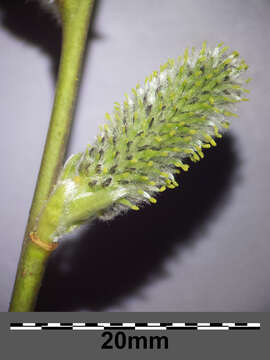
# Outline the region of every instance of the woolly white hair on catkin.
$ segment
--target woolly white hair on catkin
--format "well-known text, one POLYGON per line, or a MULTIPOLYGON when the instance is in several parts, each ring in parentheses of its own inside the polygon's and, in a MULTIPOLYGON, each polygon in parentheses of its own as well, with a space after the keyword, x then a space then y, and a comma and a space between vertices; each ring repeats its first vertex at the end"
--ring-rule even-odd
POLYGON ((43 8, 49 12, 60 22, 60 15, 57 4, 56 5, 56 0, 36 0, 41 4, 42 8, 43 8))

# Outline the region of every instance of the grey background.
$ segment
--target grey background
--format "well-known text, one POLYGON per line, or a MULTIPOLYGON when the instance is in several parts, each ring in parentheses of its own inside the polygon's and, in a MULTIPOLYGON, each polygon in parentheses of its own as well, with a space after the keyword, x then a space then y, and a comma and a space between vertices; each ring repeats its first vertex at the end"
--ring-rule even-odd
MULTIPOLYGON (((94 137, 106 111, 110 112, 114 101, 121 101, 124 94, 167 59, 181 54, 187 46, 200 46, 204 39, 212 46, 223 40, 232 50, 237 49, 250 66, 249 75, 253 78, 249 103, 241 104, 229 135, 220 141, 217 148, 207 152, 206 158, 179 178, 180 190, 167 191, 160 197, 158 204, 135 214, 130 213, 109 223, 97 223, 63 241, 49 263, 37 310, 66 311, 94 310, 119 311, 268 311, 270 306, 270 249, 269 134, 269 33, 270 1, 266 0, 166 0, 131 1, 119 0, 99 0, 96 6, 86 58, 82 85, 68 155, 82 150, 94 137)), ((0 311, 7 311, 25 226, 38 171, 52 104, 59 51, 59 31, 49 16, 41 14, 33 4, 22 5, 23 1, 0 0, 0 104, 1 114, 0 151, 2 156, 0 184, 0 227, 1 231, 0 252, 0 311)))

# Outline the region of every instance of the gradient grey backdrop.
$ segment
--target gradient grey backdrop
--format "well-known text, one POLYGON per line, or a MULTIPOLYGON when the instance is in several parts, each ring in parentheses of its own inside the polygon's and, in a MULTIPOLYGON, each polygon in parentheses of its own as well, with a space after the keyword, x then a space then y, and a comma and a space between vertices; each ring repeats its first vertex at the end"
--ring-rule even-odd
MULTIPOLYGON (((190 169, 189 174, 179 177, 181 189, 162 195, 156 206, 138 213, 119 218, 108 224, 98 223, 63 242, 54 255, 49 265, 37 310, 175 311, 262 311, 270 309, 270 192, 269 177, 270 129, 269 98, 270 71, 269 67, 270 45, 269 38, 270 0, 136 0, 99 0, 96 7, 94 22, 90 35, 80 96, 68 154, 80 151, 93 139, 99 124, 104 118, 104 113, 111 110, 114 101, 121 101, 124 94, 170 57, 176 57, 188 46, 198 46, 206 39, 211 46, 223 40, 232 50, 237 49, 250 65, 249 75, 253 78, 249 103, 240 104, 239 118, 234 121, 230 134, 221 141, 216 149, 209 151, 205 160, 190 169)), ((24 231, 41 157, 53 99, 55 75, 59 52, 59 31, 48 15, 41 15, 33 4, 22 6, 20 1, 0 0, 0 107, 1 119, 0 142, 1 164, 0 191, 0 311, 7 311, 24 231)))

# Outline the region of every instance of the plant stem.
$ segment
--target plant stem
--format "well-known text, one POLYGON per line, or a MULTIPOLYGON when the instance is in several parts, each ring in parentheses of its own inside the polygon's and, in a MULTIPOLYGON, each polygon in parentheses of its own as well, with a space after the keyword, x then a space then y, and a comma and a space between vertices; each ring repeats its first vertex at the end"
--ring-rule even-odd
POLYGON ((24 239, 9 311, 16 312, 20 312, 33 311, 42 279, 50 252, 43 249, 31 241, 29 234, 34 231, 39 216, 52 190, 60 171, 65 153, 74 111, 74 105, 76 100, 82 61, 85 48, 92 9, 94 0, 58 0, 62 21, 62 45, 61 58, 54 104, 39 174, 24 239))

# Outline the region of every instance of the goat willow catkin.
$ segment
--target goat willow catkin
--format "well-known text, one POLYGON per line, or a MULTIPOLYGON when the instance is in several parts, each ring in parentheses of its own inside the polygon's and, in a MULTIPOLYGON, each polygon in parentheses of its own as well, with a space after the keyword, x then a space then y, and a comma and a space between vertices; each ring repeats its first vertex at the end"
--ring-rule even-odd
POLYGON ((239 58, 238 52, 227 53, 228 48, 221 44, 211 50, 203 43, 202 48, 198 51, 193 48, 189 57, 188 50, 175 61, 171 59, 148 77, 142 86, 138 84, 130 96, 126 94, 123 104, 115 103, 113 114, 106 114, 106 123, 102 126, 94 144, 88 146, 84 152, 72 156, 66 163, 61 176, 39 222, 51 223, 50 235, 54 242, 62 235, 86 220, 95 217, 109 219, 123 211, 130 209, 137 210, 145 203, 156 203, 156 196, 167 188, 172 189, 178 186, 174 176, 181 171, 187 171, 189 167, 185 160, 196 162, 204 157, 203 150, 217 145, 214 139, 221 137, 221 133, 229 126, 228 119, 237 115, 232 111, 237 102, 246 101, 244 83, 250 80, 243 80, 241 76, 247 68, 246 63, 239 58))

